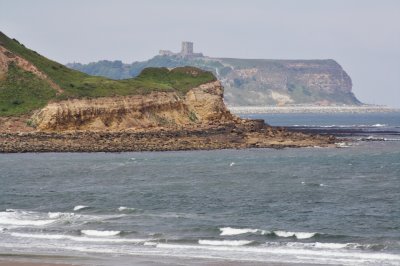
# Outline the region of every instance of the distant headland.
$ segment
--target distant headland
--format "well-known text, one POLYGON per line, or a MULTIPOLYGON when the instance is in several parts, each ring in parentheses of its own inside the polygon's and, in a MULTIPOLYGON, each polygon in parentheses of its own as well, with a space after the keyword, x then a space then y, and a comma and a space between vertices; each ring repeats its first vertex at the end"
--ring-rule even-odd
POLYGON ((194 46, 193 42, 183 41, 181 51, 176 53, 168 50, 160 50, 158 55, 146 61, 125 64, 120 61, 109 61, 105 60, 88 64, 72 63, 66 66, 93 75, 116 79, 120 79, 136 77, 145 67, 166 67, 170 68, 186 66, 193 66, 211 72, 220 80, 225 88, 224 100, 230 106, 276 106, 301 105, 327 106, 334 105, 350 105, 355 106, 362 105, 352 91, 352 82, 350 77, 342 67, 333 59, 297 60, 253 59, 222 58, 205 56, 199 52, 194 52, 194 46))

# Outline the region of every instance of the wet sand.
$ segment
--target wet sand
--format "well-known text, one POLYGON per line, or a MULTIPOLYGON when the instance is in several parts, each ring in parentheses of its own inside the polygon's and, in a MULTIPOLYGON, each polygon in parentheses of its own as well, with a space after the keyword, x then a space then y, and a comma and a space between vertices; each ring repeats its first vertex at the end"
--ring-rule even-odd
POLYGON ((50 263, 42 262, 26 262, 7 260, 0 260, 0 266, 71 266, 73 265, 63 264, 50 263))

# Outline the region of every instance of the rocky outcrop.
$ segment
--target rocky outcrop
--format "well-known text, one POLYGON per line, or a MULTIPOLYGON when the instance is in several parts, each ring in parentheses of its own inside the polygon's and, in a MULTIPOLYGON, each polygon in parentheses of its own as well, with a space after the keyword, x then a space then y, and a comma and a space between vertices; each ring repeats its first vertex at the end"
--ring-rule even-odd
POLYGON ((50 103, 31 117, 30 124, 36 124, 36 131, 15 133, 9 130, 0 132, 0 152, 101 152, 146 151, 193 150, 239 148, 271 148, 325 146, 333 146, 336 138, 329 136, 310 135, 299 132, 290 132, 280 128, 276 128, 265 125, 263 120, 253 120, 241 119, 231 114, 224 105, 223 98, 223 88, 219 81, 204 84, 190 90, 184 96, 174 92, 154 92, 150 94, 119 97, 112 97, 89 99, 74 99, 50 103))
POLYGON ((172 128, 178 128, 212 124, 221 124, 238 120, 226 108, 223 101, 223 88, 219 81, 215 81, 201 85, 192 89, 185 95, 181 95, 176 92, 155 92, 145 95, 139 95, 97 98, 89 99, 74 99, 50 103, 42 109, 35 113, 31 120, 38 130, 43 131, 55 131, 76 130, 115 131, 131 129, 132 130, 138 130, 157 127, 172 128))
POLYGON ((0 153, 9 152, 112 152, 135 151, 157 151, 190 150, 231 149, 256 148, 278 148, 293 147, 334 146, 335 138, 327 136, 310 135, 298 132, 289 132, 279 128, 264 127, 260 130, 255 131, 230 125, 228 126, 216 127, 207 129, 189 130, 154 130, 143 132, 132 132, 128 131, 116 132, 92 132, 94 131, 61 132, 0 133, 0 153))

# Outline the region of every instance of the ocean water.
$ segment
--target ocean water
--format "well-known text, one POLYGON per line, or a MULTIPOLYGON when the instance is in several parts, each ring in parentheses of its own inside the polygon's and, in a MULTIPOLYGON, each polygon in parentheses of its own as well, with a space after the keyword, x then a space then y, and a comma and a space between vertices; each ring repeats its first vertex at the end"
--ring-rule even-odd
POLYGON ((217 261, 276 263, 280 264, 367 265, 400 265, 400 143, 398 134, 400 130, 400 114, 336 115, 257 115, 251 116, 266 118, 270 124, 310 130, 328 130, 353 139, 343 148, 259 149, 204 151, 119 153, 84 153, 0 154, 0 255, 28 255, 89 257, 85 265, 130 265, 130 256, 206 259, 217 261))

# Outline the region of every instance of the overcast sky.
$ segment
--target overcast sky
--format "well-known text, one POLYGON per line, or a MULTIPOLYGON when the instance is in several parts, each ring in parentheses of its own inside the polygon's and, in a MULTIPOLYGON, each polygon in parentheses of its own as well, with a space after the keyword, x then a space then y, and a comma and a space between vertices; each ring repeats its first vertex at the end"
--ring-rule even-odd
POLYGON ((129 0, 67 0, 0 0, 0 30, 42 54, 61 63, 74 62, 86 63, 103 59, 120 60, 129 63, 133 61, 146 60, 157 54, 159 49, 178 51, 182 40, 194 41, 195 50, 214 57, 285 59, 324 59, 331 58, 337 60, 353 79, 353 91, 362 102, 400 107, 400 0, 270 0, 196 0, 129 0))

